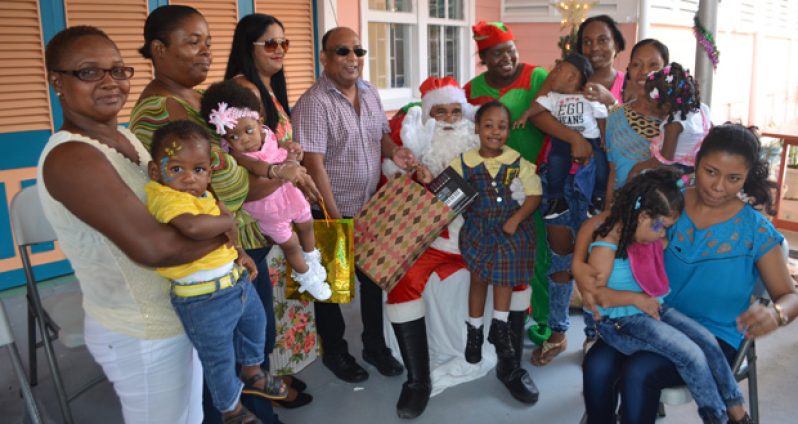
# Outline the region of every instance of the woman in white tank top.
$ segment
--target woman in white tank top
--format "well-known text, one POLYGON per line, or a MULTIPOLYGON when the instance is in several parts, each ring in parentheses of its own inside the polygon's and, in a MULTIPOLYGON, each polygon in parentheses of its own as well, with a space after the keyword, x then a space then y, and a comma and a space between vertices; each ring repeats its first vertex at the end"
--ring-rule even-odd
POLYGON ((48 44, 46 51, 48 78, 58 96, 63 112, 63 125, 50 139, 41 156, 38 168, 38 187, 45 213, 57 233, 61 248, 72 264, 84 295, 83 305, 86 312, 85 338, 88 349, 102 367, 120 398, 126 423, 198 423, 202 421, 201 394, 201 370, 192 347, 170 304, 168 282, 151 268, 187 263, 201 257, 226 241, 222 238, 205 242, 189 240, 167 225, 158 223, 146 209, 144 187, 150 154, 128 130, 117 125, 117 116, 128 96, 133 69, 126 67, 116 46, 104 32, 92 27, 71 27, 56 35, 48 44))

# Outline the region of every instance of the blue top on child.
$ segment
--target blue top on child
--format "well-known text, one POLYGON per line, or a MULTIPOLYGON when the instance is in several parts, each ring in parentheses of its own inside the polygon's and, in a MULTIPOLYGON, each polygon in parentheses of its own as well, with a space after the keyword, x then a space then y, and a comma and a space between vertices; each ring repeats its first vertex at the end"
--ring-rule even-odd
MULTIPOLYGON (((661 242, 657 242, 644 245, 637 243, 631 245, 627 248, 628 258, 615 258, 611 274, 608 279, 607 288, 620 291, 627 291, 639 293, 645 292, 656 297, 661 304, 669 291, 667 277, 664 272, 663 259, 663 250, 661 242), (653 253, 655 257, 646 257, 646 253, 653 253)), ((627 305, 616 307, 604 308, 598 307, 601 315, 612 319, 644 313, 645 312, 633 305, 627 305)), ((600 241, 590 243, 589 252, 596 246, 608 247, 615 252, 618 246, 614 243, 600 241)))

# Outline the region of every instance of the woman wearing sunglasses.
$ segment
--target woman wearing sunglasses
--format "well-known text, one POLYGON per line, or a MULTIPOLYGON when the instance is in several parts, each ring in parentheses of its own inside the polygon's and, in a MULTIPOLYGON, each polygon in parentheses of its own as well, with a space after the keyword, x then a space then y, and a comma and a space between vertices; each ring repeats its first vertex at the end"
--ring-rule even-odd
MULTIPOLYGON (((290 42, 286 37, 283 24, 274 16, 263 14, 252 14, 241 19, 236 27, 224 79, 233 79, 242 86, 254 92, 262 102, 262 114, 265 118, 264 122, 274 133, 280 145, 302 150, 298 144, 293 142, 293 132, 290 119, 285 73, 283 67, 285 56, 289 50, 290 42)), ((282 365, 281 370, 293 374, 315 359, 316 350, 306 353, 295 354, 286 343, 276 343, 276 338, 286 334, 276 335, 276 325, 268 325, 267 330, 266 354, 267 362, 263 365, 268 367, 269 356, 276 347, 280 356, 292 357, 291 362, 282 365)), ((295 408, 303 406, 311 402, 313 398, 310 394, 304 393, 306 386, 300 379, 287 374, 284 379, 289 388, 288 398, 274 402, 286 408, 295 408)), ((309 322, 313 322, 313 307, 298 301, 285 300, 285 289, 284 280, 279 280, 275 288, 281 301, 285 301, 293 316, 308 316, 309 322)), ((257 284, 256 286, 265 309, 268 322, 277 323, 274 312, 273 288, 271 284, 257 284)), ((280 321, 281 328, 286 328, 286 332, 311 334, 316 331, 291 320, 285 313, 280 321)), ((268 276, 268 264, 265 258, 270 249, 258 249, 257 254, 249 253, 261 269, 260 274, 268 276)))
MULTIPOLYGON (((144 29, 144 45, 139 51, 146 58, 152 60, 155 78, 146 86, 131 113, 130 130, 148 147, 155 131, 173 121, 189 120, 207 128, 206 122, 199 113, 202 92, 194 88, 206 80, 212 59, 211 50, 211 37, 206 19, 195 9, 187 6, 170 5, 157 8, 147 18, 144 29)), ((250 178, 247 170, 239 166, 232 157, 220 149, 217 135, 208 127, 213 146, 212 151, 212 163, 217 164, 213 170, 211 186, 218 197, 235 216, 240 224, 238 234, 241 245, 253 259, 263 258, 270 245, 260 232, 257 224, 241 207, 244 201, 261 198, 271 193, 283 183, 278 177, 287 176, 288 171, 281 169, 277 179, 250 178)), ((241 403, 265 423, 277 422, 270 401, 255 397, 244 396, 241 403)), ((205 410, 205 423, 221 423, 221 415, 211 406, 210 397, 206 395, 205 410)), ((261 270, 255 282, 256 287, 271 287, 268 273, 261 270)), ((274 320, 269 320, 267 328, 274 325, 274 320)))
POLYGON ((105 33, 95 27, 80 26, 69 28, 55 35, 45 48, 48 77, 63 111, 63 125, 49 140, 40 158, 37 179, 42 206, 57 235, 61 249, 69 259, 80 283, 85 311, 84 334, 87 348, 112 383, 121 403, 125 423, 200 423, 202 419, 201 391, 202 371, 191 344, 173 310, 168 296, 169 282, 154 271, 155 267, 171 266, 196 260, 226 242, 222 237, 207 241, 194 241, 183 236, 170 226, 158 223, 148 212, 144 202, 150 153, 131 132, 118 124, 117 115, 126 103, 134 70, 124 63, 118 49, 105 33))

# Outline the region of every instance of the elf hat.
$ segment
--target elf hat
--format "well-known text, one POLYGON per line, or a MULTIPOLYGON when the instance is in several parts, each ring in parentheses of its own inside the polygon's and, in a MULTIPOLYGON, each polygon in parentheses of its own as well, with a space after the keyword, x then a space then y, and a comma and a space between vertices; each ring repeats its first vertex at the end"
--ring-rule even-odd
POLYGON ((419 88, 422 96, 422 120, 425 121, 430 118, 430 112, 433 106, 441 104, 459 103, 463 105, 467 104, 465 93, 456 80, 450 76, 439 78, 435 76, 430 76, 423 82, 419 88))
POLYGON ((510 41, 514 41, 514 37, 510 28, 503 23, 499 22, 487 22, 481 21, 472 27, 473 34, 473 38, 477 43, 478 51, 481 52, 498 44, 510 41))

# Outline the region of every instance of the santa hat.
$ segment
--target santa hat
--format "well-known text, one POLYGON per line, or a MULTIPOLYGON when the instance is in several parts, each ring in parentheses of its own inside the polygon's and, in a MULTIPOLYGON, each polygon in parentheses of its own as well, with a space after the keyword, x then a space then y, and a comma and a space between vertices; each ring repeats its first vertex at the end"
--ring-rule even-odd
POLYGON ((510 41, 514 41, 514 37, 509 27, 500 22, 487 22, 481 21, 472 27, 473 34, 473 38, 477 43, 478 51, 481 52, 498 44, 510 41))
POLYGON ((419 87, 422 98, 422 120, 425 121, 430 118, 430 111, 434 105, 456 103, 464 105, 468 104, 465 95, 464 91, 453 77, 447 76, 443 78, 439 78, 435 76, 430 76, 419 87))

